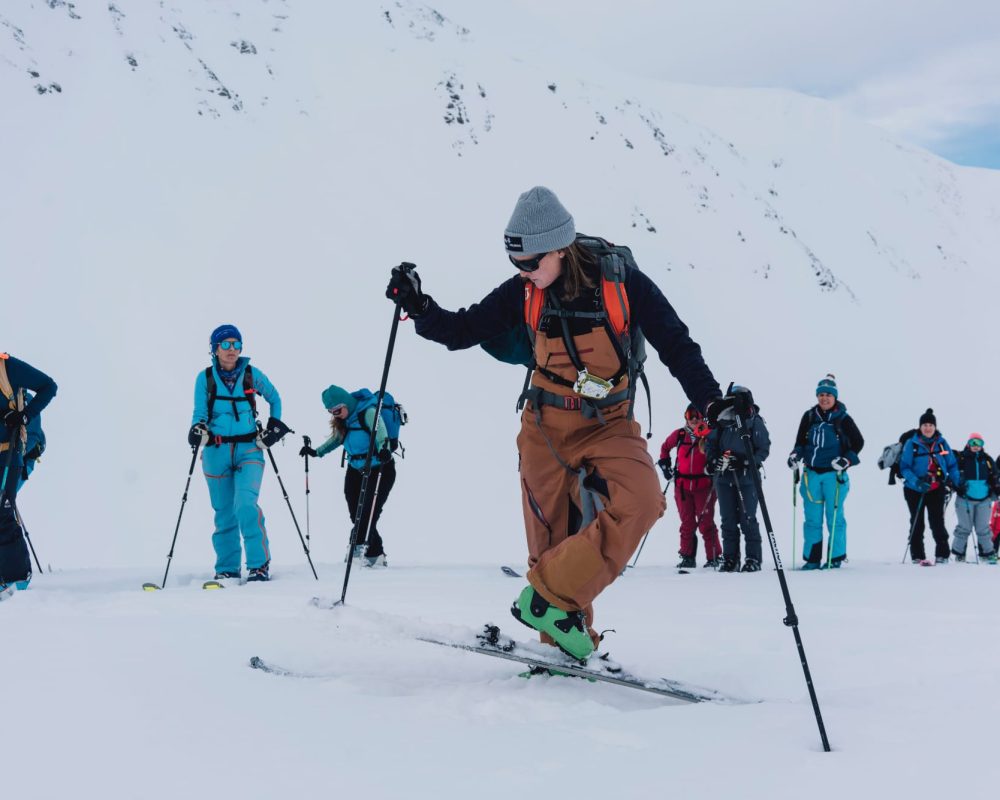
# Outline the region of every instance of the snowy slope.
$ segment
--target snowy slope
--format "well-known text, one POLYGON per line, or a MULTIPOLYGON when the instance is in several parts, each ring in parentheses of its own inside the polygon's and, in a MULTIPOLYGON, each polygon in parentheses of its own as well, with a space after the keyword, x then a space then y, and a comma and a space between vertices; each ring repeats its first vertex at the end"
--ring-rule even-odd
MULTIPOLYGON (((378 796, 427 796, 444 779, 497 796, 511 783, 537 794, 570 784, 640 798, 671 789, 685 796, 776 796, 891 785, 920 798, 948 786, 976 797, 993 702, 983 688, 997 651, 983 632, 995 577, 985 569, 913 570, 895 566, 906 539, 904 503, 873 465, 877 452, 932 404, 946 435, 958 443, 975 428, 1000 450, 1000 427, 990 422, 989 322, 1000 233, 1000 175, 957 167, 851 119, 827 103, 785 92, 708 90, 610 73, 559 35, 498 24, 496 9, 402 2, 317 4, 282 0, 79 3, 23 0, 0 7, 1 233, 5 254, 3 347, 53 374, 61 389, 45 419, 50 449, 20 503, 42 560, 57 569, 0 609, 5 637, 33 657, 6 661, 2 674, 26 689, 12 718, 25 721, 13 755, 26 766, 22 796, 51 797, 75 786, 72 768, 28 783, 51 760, 79 767, 121 753, 106 796, 171 796, 194 787, 231 787, 259 797, 292 786, 308 797, 337 784, 378 796), (499 239, 518 193, 538 182, 556 189, 581 229, 628 244, 681 313, 719 379, 753 386, 776 443, 765 489, 786 561, 791 561, 790 482, 781 458, 822 374, 836 372, 846 402, 869 442, 849 502, 851 570, 791 583, 837 754, 821 755, 774 576, 672 576, 677 524, 672 508, 650 537, 640 568, 602 597, 599 621, 619 628, 614 654, 640 667, 768 699, 758 707, 734 709, 669 707, 607 687, 520 684, 506 667, 380 635, 398 616, 469 626, 503 618, 516 588, 494 565, 524 561, 514 443, 521 372, 473 351, 450 355, 401 325, 389 385, 410 412, 399 482, 383 519, 391 570, 352 577, 352 607, 342 621, 307 606, 314 587, 276 481, 268 478, 263 495, 278 581, 264 588, 206 595, 195 589, 211 566, 211 512, 200 476, 195 475, 172 570, 176 591, 138 596, 138 583, 160 579, 190 457, 185 443, 194 377, 206 364, 208 331, 230 320, 243 328, 248 353, 279 387, 291 427, 320 439, 326 422, 318 396, 327 383, 374 386, 379 378, 392 310, 381 296, 390 265, 416 261, 427 290, 448 308, 475 302, 510 273, 499 239), (255 652, 291 666, 341 677, 299 684, 250 673, 243 664, 255 652), (525 766, 526 741, 548 725, 561 750, 550 762, 525 766), (916 769, 913 752, 931 741, 960 743, 931 769, 916 769)), ((337 463, 322 461, 312 474, 312 539, 324 595, 338 595, 347 530, 337 463)), ((686 402, 665 369, 651 364, 656 448, 686 402)), ((297 436, 277 456, 300 521, 305 520, 297 436)), ((668 24, 668 10, 652 10, 650 24, 668 24)))

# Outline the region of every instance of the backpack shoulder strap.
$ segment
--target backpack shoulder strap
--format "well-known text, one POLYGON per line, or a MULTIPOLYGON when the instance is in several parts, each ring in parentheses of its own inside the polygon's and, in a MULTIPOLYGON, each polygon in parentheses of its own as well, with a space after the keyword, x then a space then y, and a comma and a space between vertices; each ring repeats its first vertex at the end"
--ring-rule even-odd
POLYGON ((244 394, 250 406, 253 418, 256 419, 258 415, 256 403, 256 390, 254 384, 253 374, 251 365, 247 364, 243 376, 243 388, 244 394))
POLYGON ((210 423, 213 417, 213 410, 215 401, 217 394, 217 388, 213 373, 213 369, 210 365, 205 371, 207 398, 207 422, 210 423))

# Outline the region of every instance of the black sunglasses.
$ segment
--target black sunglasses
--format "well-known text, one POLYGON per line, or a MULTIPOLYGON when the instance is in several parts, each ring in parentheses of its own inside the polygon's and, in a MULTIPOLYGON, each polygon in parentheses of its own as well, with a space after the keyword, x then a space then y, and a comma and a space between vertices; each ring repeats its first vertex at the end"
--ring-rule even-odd
POLYGON ((540 263, 549 253, 547 252, 539 254, 527 259, 521 260, 515 259, 513 255, 508 254, 509 259, 516 269, 529 272, 533 272, 539 269, 540 263))

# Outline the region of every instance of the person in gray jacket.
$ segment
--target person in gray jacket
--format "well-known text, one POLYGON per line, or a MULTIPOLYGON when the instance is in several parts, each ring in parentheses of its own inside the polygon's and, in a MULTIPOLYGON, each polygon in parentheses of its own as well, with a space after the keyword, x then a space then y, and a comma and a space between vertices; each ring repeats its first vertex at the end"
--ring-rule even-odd
POLYGON ((758 469, 769 454, 770 446, 769 433, 749 390, 740 386, 733 386, 721 405, 729 404, 718 416, 706 441, 706 473, 713 475, 721 518, 723 557, 719 572, 755 572, 761 570, 762 554, 762 542, 757 517, 758 497, 750 469, 758 469), (754 451, 751 459, 736 420, 736 409, 742 406, 746 410, 745 419, 754 451), (745 539, 745 561, 740 565, 740 531, 745 539))

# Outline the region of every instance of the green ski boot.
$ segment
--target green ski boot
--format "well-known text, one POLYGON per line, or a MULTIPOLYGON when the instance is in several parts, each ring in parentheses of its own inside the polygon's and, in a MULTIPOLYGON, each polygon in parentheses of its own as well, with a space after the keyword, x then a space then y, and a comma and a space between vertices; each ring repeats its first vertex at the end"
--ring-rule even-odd
POLYGON ((562 610, 547 601, 529 584, 520 594, 511 607, 511 613, 518 620, 527 626, 549 635, 563 652, 575 659, 585 660, 595 649, 592 639, 587 631, 583 613, 562 610))

